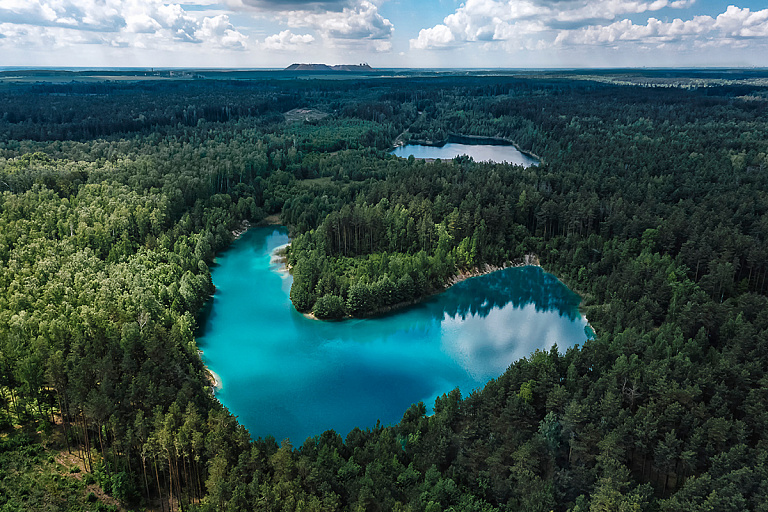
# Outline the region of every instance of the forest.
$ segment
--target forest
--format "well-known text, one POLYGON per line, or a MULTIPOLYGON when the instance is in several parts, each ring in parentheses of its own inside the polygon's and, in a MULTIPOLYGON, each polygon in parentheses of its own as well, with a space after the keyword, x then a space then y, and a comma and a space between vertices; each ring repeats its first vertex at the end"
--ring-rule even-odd
POLYGON ((635 71, 603 73, 482 74, 448 73, 335 80, 250 77, 189 80, 0 83, 0 510, 311 511, 768 511, 768 303, 768 88, 755 81, 759 72, 635 71), (436 397, 432 415, 423 403, 412 404, 397 425, 362 425, 348 433, 328 431, 306 440, 253 436, 216 400, 195 340, 200 311, 214 290, 209 267, 245 221, 254 224, 277 214, 293 238, 287 258, 294 277, 290 298, 297 309, 327 319, 372 315, 440 291, 455 274, 536 254, 543 265, 584 298, 582 307, 598 335, 580 347, 532 353, 479 390, 436 397), (441 141, 455 135, 504 138, 542 159, 538 168, 477 161, 464 156, 448 161, 401 160, 387 153, 395 141, 441 141), (322 114, 301 119, 285 115, 297 107, 322 114))

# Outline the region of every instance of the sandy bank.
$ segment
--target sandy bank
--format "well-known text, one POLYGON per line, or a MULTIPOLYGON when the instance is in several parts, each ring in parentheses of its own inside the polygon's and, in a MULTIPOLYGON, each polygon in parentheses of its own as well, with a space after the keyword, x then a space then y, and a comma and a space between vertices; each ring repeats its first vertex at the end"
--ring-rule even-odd
POLYGON ((534 254, 527 254, 521 259, 505 262, 502 266, 498 266, 487 264, 482 265, 466 271, 459 271, 459 273, 449 278, 445 286, 446 289, 456 284, 469 278, 484 275, 507 268, 527 266, 541 266, 538 257, 534 254))
POLYGON ((212 387, 217 391, 221 390, 223 386, 220 376, 209 368, 206 367, 212 387))
POLYGON ((234 238, 237 239, 241 237, 251 226, 250 222, 246 220, 243 220, 237 228, 231 232, 234 238))
POLYGON ((272 252, 270 256, 270 264, 277 267, 274 269, 284 277, 288 276, 290 269, 287 265, 287 248, 292 244, 289 242, 275 248, 272 252))
MULTIPOLYGON (((444 286, 443 290, 437 290, 414 300, 406 301, 381 308, 367 317, 375 317, 408 307, 427 299, 431 296, 446 290, 452 286, 467 279, 484 275, 500 270, 513 267, 534 266, 541 267, 540 259, 536 254, 530 253, 520 258, 506 262, 501 266, 486 264, 475 267, 469 270, 461 271, 448 279, 444 286)), ((273 249, 271 256, 271 264, 275 265, 275 270, 286 278, 291 271, 286 262, 286 250, 290 242, 273 249)), ((312 312, 302 313, 305 318, 317 321, 325 321, 316 317, 312 312)), ((582 315, 586 323, 595 332, 583 310, 582 315)), ((358 317, 346 316, 342 320, 358 317)))
MULTIPOLYGON (((444 290, 438 290, 413 300, 406 301, 383 307, 372 313, 361 318, 367 318, 374 317, 389 313, 418 303, 434 295, 443 291, 460 282, 473 277, 477 277, 483 275, 507 268, 527 266, 541 266, 538 257, 534 254, 527 254, 522 258, 506 262, 501 266, 485 264, 466 271, 461 271, 448 279, 444 286, 444 290)), ((291 244, 286 244, 275 249, 272 254, 272 261, 281 264, 276 270, 281 273, 288 273, 290 269, 285 266, 285 256, 277 254, 279 250, 291 244)), ((324 321, 318 318, 311 312, 307 313, 302 313, 304 317, 311 320, 324 321)), ((356 318, 360 318, 349 315, 342 318, 341 320, 356 318)))
MULTIPOLYGON (((206 365, 204 365, 204 369, 206 378, 206 382, 210 387, 213 393, 221 390, 223 386, 220 376, 206 365)), ((202 361, 202 351, 198 349, 198 354, 202 361)))

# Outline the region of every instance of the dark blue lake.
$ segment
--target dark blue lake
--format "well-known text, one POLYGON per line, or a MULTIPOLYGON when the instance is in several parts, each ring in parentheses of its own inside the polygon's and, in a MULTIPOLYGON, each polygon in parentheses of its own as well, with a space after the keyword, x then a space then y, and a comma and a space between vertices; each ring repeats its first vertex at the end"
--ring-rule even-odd
POLYGON ((487 144, 467 144, 450 142, 440 146, 430 146, 415 144, 409 144, 397 147, 390 152, 398 157, 407 158, 412 155, 416 158, 433 159, 452 159, 458 156, 465 155, 471 156, 477 162, 491 161, 499 163, 504 162, 526 166, 538 165, 538 160, 520 151, 513 145, 487 144))
POLYGON ((270 256, 274 249, 289 242, 285 228, 263 227, 249 230, 218 258, 212 272, 216 290, 209 314, 203 319, 198 340, 206 365, 220 377, 221 385, 216 397, 257 437, 289 438, 298 446, 306 438, 332 428, 344 436, 354 427, 373 427, 378 419, 384 424, 396 423, 411 404, 423 400, 429 409, 437 396, 458 387, 464 396, 502 373, 512 362, 530 355, 535 349, 549 349, 555 342, 560 349, 585 342, 591 330, 578 308, 581 299, 553 276, 536 267, 511 268, 467 280, 419 304, 382 317, 329 323, 308 319, 294 309, 288 297, 292 279, 270 256))

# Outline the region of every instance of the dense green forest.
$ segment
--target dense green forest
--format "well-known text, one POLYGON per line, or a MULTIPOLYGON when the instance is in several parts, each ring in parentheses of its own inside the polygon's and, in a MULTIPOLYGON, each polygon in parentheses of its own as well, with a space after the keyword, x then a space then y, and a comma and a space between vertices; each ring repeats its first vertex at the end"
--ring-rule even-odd
POLYGON ((679 72, 674 84, 654 85, 659 76, 635 71, 626 77, 616 73, 469 76, 462 74, 335 80, 268 79, 0 84, 0 510, 156 510, 647 511, 768 510, 768 297, 768 89, 733 74, 679 72), (291 229, 292 300, 297 309, 325 318, 368 315, 439 291, 456 273, 533 255, 585 298, 583 307, 598 336, 578 349, 533 353, 479 390, 464 396, 457 390, 436 399, 432 416, 423 403, 412 405, 399 424, 278 442, 264 432, 255 440, 214 397, 194 339, 198 312, 213 291, 209 266, 242 225, 276 214, 291 229), (444 140, 452 134, 506 138, 543 159, 539 167, 476 162, 467 157, 433 162, 395 158, 386 152, 395 140, 444 140), (322 114, 298 121, 284 113, 298 107, 322 114))

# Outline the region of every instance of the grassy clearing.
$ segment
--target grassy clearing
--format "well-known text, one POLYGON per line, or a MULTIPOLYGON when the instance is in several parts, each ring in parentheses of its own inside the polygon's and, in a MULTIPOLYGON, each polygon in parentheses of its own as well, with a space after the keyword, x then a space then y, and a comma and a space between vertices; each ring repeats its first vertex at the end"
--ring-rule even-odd
POLYGON ((81 512, 117 512, 123 510, 115 499, 105 494, 97 483, 94 475, 86 472, 83 463, 74 450, 70 454, 64 446, 64 435, 61 425, 36 427, 32 425, 21 427, 7 423, 0 433, 0 509, 4 512, 48 511, 81 512))
POLYGON ((322 119, 328 116, 328 114, 319 110, 310 108, 296 108, 284 113, 285 120, 289 123, 294 122, 314 121, 322 119))

